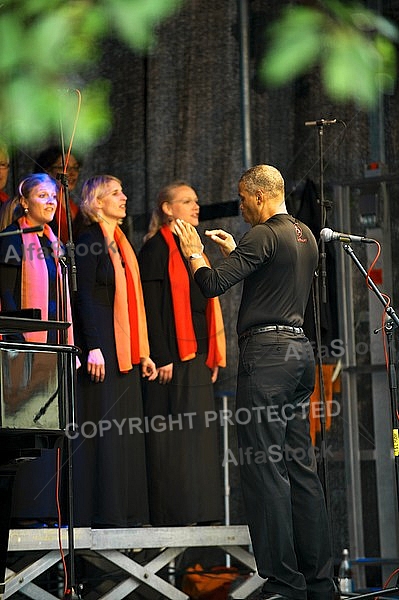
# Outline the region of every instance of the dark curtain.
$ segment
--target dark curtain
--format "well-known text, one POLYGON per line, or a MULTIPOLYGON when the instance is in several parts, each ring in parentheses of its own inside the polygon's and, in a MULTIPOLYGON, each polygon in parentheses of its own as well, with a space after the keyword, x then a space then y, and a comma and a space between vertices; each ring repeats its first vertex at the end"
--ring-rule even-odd
MULTIPOLYGON (((111 37, 103 44, 101 61, 90 77, 103 77, 112 83, 112 129, 85 157, 79 185, 88 177, 100 173, 109 173, 121 178, 128 199, 129 235, 135 247, 139 251, 158 190, 171 179, 184 178, 196 188, 201 204, 207 207, 237 202, 237 181, 243 170, 243 159, 241 114, 239 21, 238 0, 186 0, 181 10, 159 27, 156 45, 147 56, 139 55, 111 37)), ((314 198, 302 204, 302 195, 307 179, 319 183, 318 129, 304 126, 305 121, 323 118, 336 118, 344 121, 347 126, 326 128, 324 137, 325 187, 327 199, 332 200, 332 186, 364 178, 364 164, 370 159, 369 115, 352 104, 336 105, 324 95, 318 68, 282 88, 265 87, 258 70, 265 47, 265 32, 287 2, 276 0, 248 0, 250 32, 250 113, 253 163, 271 163, 280 169, 286 181, 287 199, 294 213, 311 225, 316 214, 314 198)), ((241 287, 237 286, 221 298, 227 335, 228 365, 219 376, 218 393, 227 392, 233 403, 237 355, 235 325, 241 287)), ((389 172, 397 173, 399 169, 399 113, 398 90, 384 101, 386 163, 389 172)), ((202 222, 199 229, 221 227, 240 237, 245 228, 240 216, 221 217, 223 210, 216 210, 202 222)), ((34 158, 41 148, 16 150, 10 182, 19 180, 32 170, 34 158)), ((338 460, 333 487, 337 509, 333 515, 336 522, 346 510, 342 465, 338 460)), ((233 518, 242 521, 238 485, 235 481, 232 488, 233 518)), ((399 3, 386 2, 387 16, 398 19, 399 3)), ((206 250, 212 261, 218 261, 219 253, 208 242, 206 250)), ((345 542, 339 530, 338 556, 345 542)), ((333 275, 328 274, 328 286, 333 286, 333 275)))

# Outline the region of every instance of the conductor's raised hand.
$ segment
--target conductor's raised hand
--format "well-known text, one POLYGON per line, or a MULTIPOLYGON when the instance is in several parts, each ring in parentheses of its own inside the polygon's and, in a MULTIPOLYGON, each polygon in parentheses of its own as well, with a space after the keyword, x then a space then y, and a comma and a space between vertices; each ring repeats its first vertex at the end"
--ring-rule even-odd
POLYGON ((203 245, 200 237, 195 227, 188 223, 180 219, 176 219, 174 231, 178 236, 180 240, 180 245, 182 252, 187 260, 191 255, 203 252, 203 245))
POLYGON ((214 230, 206 230, 205 235, 209 237, 216 243, 218 244, 223 255, 227 256, 234 250, 236 246, 236 242, 231 234, 220 229, 216 229, 214 230))

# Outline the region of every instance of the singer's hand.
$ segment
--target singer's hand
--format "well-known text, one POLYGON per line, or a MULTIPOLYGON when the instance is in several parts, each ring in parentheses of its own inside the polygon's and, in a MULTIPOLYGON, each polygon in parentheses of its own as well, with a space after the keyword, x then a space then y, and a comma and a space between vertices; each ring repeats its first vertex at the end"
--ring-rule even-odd
POLYGON ((103 382, 105 377, 105 362, 101 349, 97 348, 89 351, 87 362, 87 371, 93 381, 97 383, 99 382, 103 382))
POLYGON ((173 374, 173 363, 169 363, 169 364, 163 366, 158 369, 158 380, 160 384, 168 384, 172 380, 173 374))
POLYGON ((211 379, 212 383, 215 383, 217 379, 219 370, 219 367, 217 366, 213 368, 212 371, 211 379))
POLYGON ((140 361, 141 363, 142 377, 147 377, 149 381, 156 379, 158 372, 155 364, 153 360, 149 357, 141 357, 140 361))

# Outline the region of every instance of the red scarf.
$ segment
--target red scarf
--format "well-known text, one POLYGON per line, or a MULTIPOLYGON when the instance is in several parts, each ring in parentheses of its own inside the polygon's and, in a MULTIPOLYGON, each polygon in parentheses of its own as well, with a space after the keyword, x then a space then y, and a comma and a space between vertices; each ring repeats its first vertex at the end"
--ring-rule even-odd
MULTIPOLYGON (((61 192, 58 200, 58 204, 56 212, 55 217, 57 224, 58 238, 65 244, 69 239, 68 225, 67 220, 66 209, 64 205, 63 195, 61 192)), ((69 204, 71 216, 71 221, 73 222, 79 210, 76 204, 69 198, 69 204)))
MULTIPOLYGON (((168 270, 171 288, 172 301, 179 354, 181 360, 186 361, 195 357, 197 350, 197 344, 192 319, 189 275, 172 231, 167 225, 163 225, 160 230, 169 250, 168 270)), ((206 363, 210 369, 220 366, 226 366, 226 346, 224 329, 219 298, 210 298, 207 303, 206 312, 208 335, 208 353, 206 363)), ((209 260, 204 256, 204 258, 209 266, 209 260)))
MULTIPOLYGON (((21 308, 39 308, 41 311, 41 316, 43 320, 48 320, 48 273, 46 263, 43 254, 43 250, 37 234, 33 233, 29 233, 23 235, 23 244, 24 254, 22 262, 21 293, 21 308)), ((54 234, 49 225, 44 224, 44 235, 50 240, 52 247, 57 268, 57 299, 63 300, 62 288, 63 282, 61 272, 61 268, 57 260, 62 251, 59 241, 54 234)), ((25 340, 33 342, 47 342, 47 331, 40 332, 31 332, 24 333, 25 340)), ((32 227, 32 224, 27 216, 23 216, 18 221, 20 228, 32 227)), ((66 309, 68 322, 72 323, 71 311, 69 299, 69 291, 66 295, 68 302, 66 309)), ((71 325, 68 329, 68 344, 73 345, 73 330, 71 325)), ((57 301, 58 319, 64 314, 63 308, 57 301)))
POLYGON ((137 260, 132 247, 121 229, 117 226, 114 233, 114 240, 110 241, 107 237, 107 231, 100 221, 100 226, 107 244, 110 257, 114 268, 115 276, 114 319, 114 330, 118 363, 121 372, 128 372, 134 364, 140 364, 140 359, 149 356, 149 348, 145 310, 142 289, 137 260))

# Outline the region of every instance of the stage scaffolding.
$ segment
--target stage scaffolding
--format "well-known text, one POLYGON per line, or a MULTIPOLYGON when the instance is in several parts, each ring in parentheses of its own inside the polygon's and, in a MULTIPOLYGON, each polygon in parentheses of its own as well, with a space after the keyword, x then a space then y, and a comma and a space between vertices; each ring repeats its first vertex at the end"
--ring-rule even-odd
MULTIPOLYGON (((126 577, 101 596, 101 600, 121 600, 141 587, 145 596, 145 590, 141 586, 156 592, 160 596, 174 600, 185 600, 189 597, 169 581, 159 576, 158 572, 171 563, 188 548, 201 547, 217 547, 222 549, 226 554, 245 566, 252 575, 238 585, 230 594, 230 598, 245 598, 264 582, 256 573, 254 557, 248 549, 250 542, 247 525, 227 526, 175 527, 150 527, 123 529, 104 529, 74 528, 74 547, 77 552, 84 550, 89 551, 93 558, 100 557, 121 571, 126 577), (154 549, 158 551, 155 556, 149 559, 144 565, 134 560, 135 554, 126 549, 154 549)), ((28 598, 39 600, 54 600, 58 598, 40 587, 35 581, 39 576, 60 561, 58 531, 55 527, 44 529, 15 529, 10 531, 9 552, 30 553, 37 557, 38 550, 44 554, 17 573, 7 568, 4 599, 9 598, 19 592, 28 598)), ((66 555, 68 551, 68 531, 64 528, 61 533, 62 546, 66 555)))
MULTIPOLYGON (((393 447, 388 380, 384 354, 383 332, 376 333, 382 325, 382 308, 375 296, 368 289, 339 243, 336 247, 340 338, 344 343, 345 352, 342 358, 342 416, 344 435, 345 486, 347 505, 348 535, 344 546, 349 544, 357 585, 362 588, 367 585, 366 568, 371 555, 381 566, 381 584, 390 576, 393 564, 397 564, 399 547, 398 494, 393 447), (370 522, 376 526, 370 535, 370 522)), ((332 224, 335 230, 361 234, 380 241, 382 251, 371 277, 377 277, 378 288, 391 297, 393 306, 397 308, 397 297, 393 286, 395 266, 392 261, 393 244, 396 237, 397 209, 394 200, 397 196, 399 185, 398 176, 375 176, 333 187, 334 205, 332 224)), ((376 245, 357 244, 355 248, 368 270, 376 255, 376 245)))

